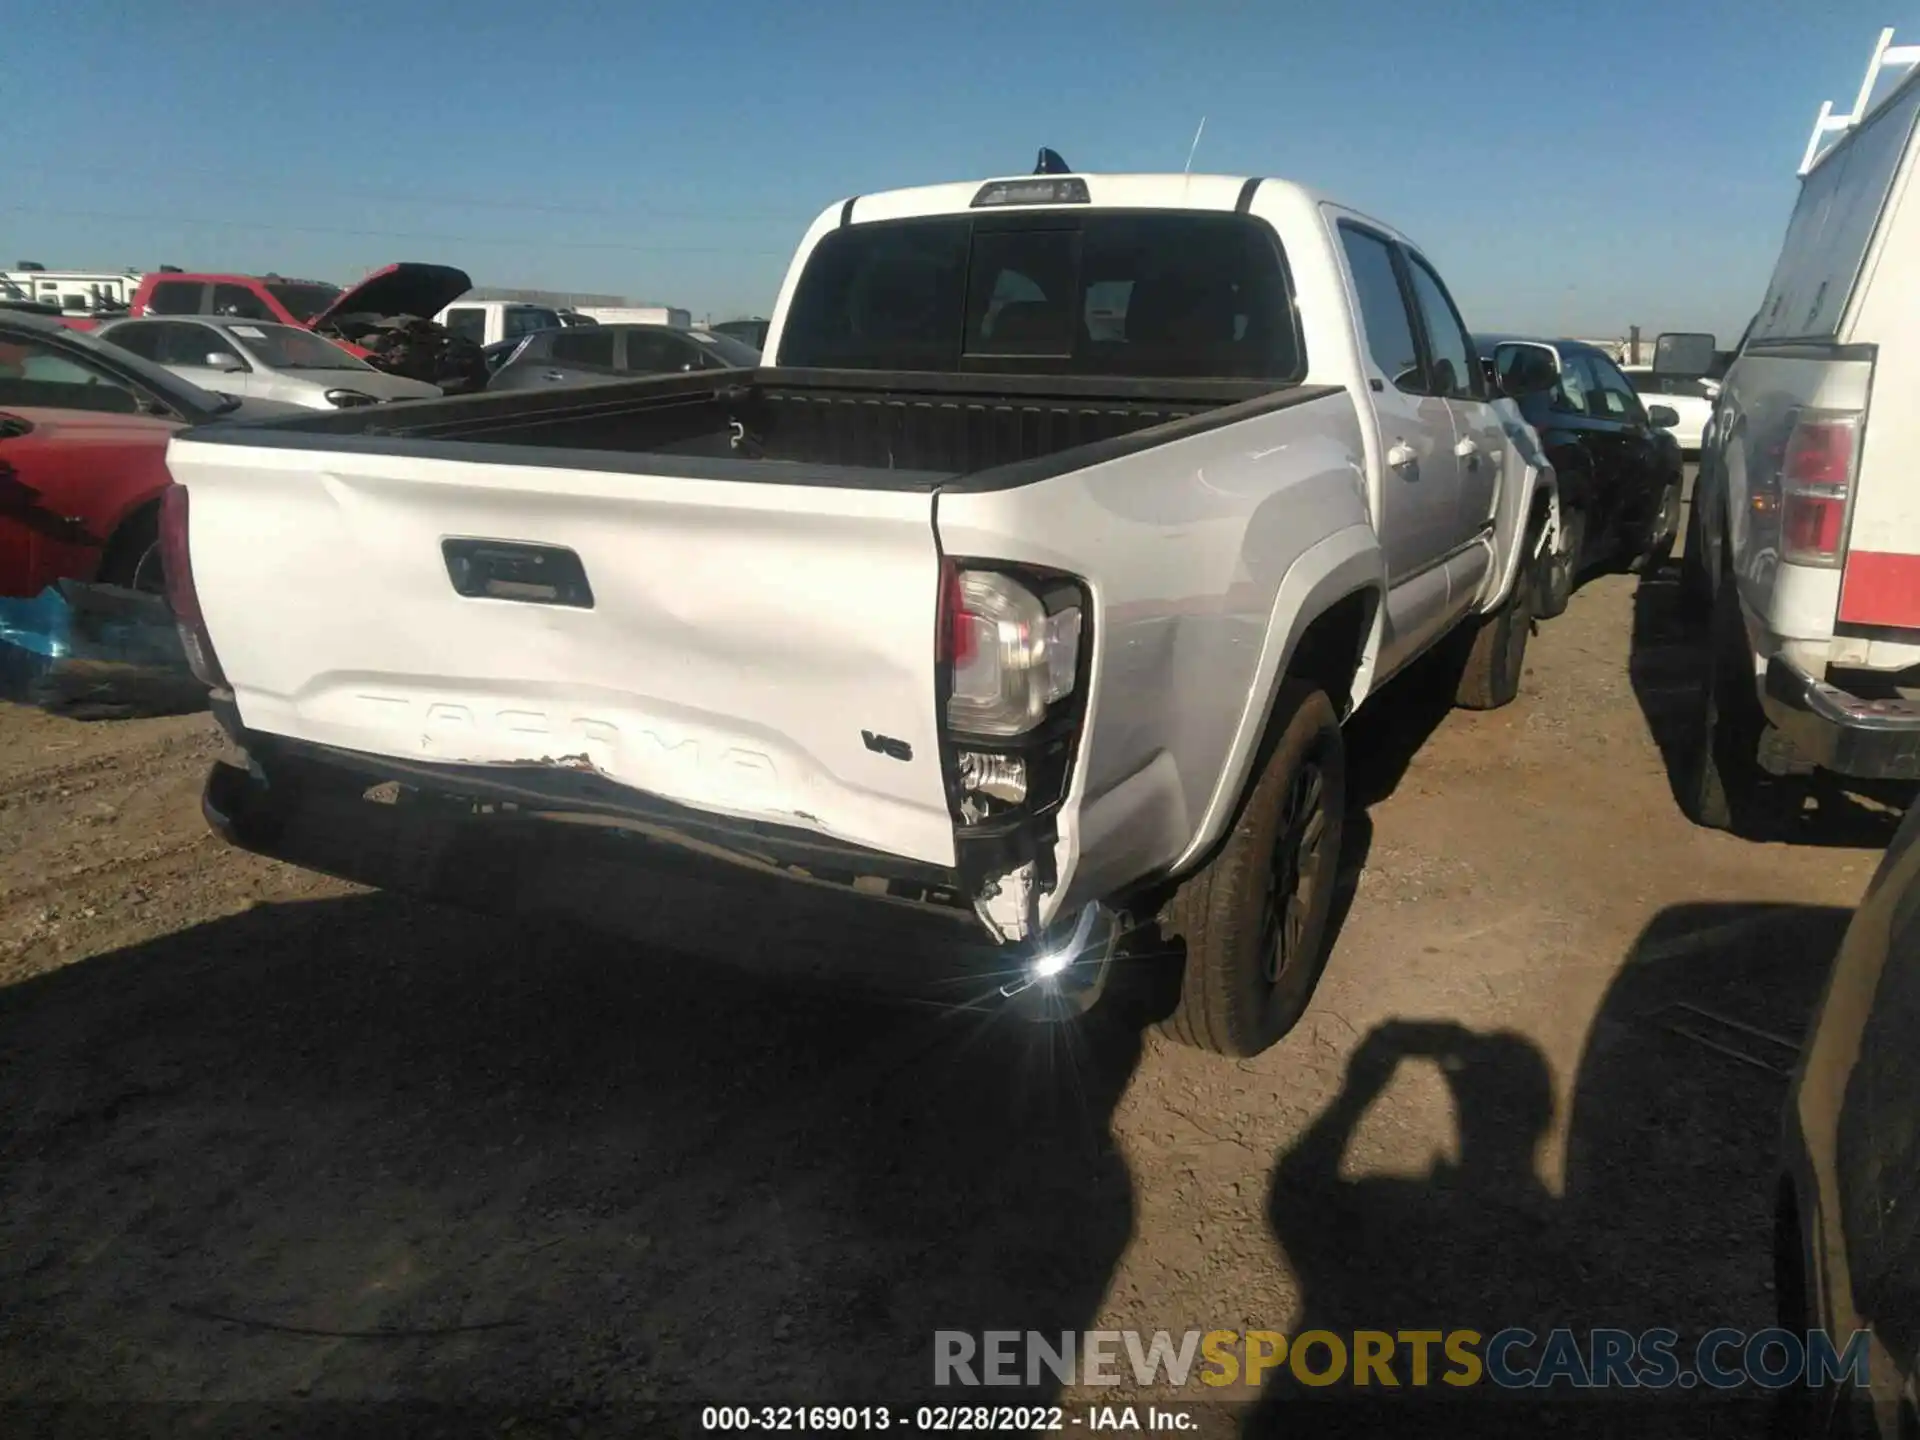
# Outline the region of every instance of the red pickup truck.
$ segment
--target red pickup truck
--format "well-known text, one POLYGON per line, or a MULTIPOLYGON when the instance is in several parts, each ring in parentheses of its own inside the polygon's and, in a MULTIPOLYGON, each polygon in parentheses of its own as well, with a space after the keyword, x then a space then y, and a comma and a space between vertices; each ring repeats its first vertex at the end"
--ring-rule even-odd
POLYGON ((215 314, 309 328, 379 368, 437 384, 450 394, 484 387, 488 374, 478 346, 433 324, 432 317, 473 286, 470 276, 458 268, 403 261, 375 271, 347 290, 322 281, 212 273, 158 272, 145 275, 131 300, 131 316, 215 314))

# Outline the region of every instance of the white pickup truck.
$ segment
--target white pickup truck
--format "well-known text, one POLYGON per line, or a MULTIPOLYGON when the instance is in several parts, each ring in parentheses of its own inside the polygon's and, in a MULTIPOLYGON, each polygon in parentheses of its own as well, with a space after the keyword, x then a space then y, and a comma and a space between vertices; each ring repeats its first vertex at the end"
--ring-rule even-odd
MULTIPOLYGON (((1920 373, 1920 47, 1891 48, 1884 32, 1853 112, 1837 118, 1822 110, 1802 169, 1802 188, 1763 302, 1728 369, 1703 447, 1682 571, 1683 594, 1712 631, 1713 666, 1683 772, 1682 799, 1695 822, 1757 839, 1790 834, 1817 773, 1839 778, 1841 786, 1906 804, 1920 773, 1920 416, 1910 408, 1920 373), (1895 64, 1907 69, 1894 85, 1882 83, 1895 64)), ((1711 337, 1695 337, 1690 366, 1660 366, 1677 374, 1704 369, 1711 337)))
POLYGON ((172 602, 217 712, 252 764, 215 767, 204 809, 229 839, 266 852, 312 787, 401 784, 404 793, 626 825, 664 843, 981 921, 1014 983, 1070 1014, 1098 995, 1122 933, 1154 920, 1187 957, 1175 1035, 1222 1052, 1253 1054, 1284 1034, 1307 1004, 1321 959, 1344 819, 1342 720, 1397 671, 1450 636, 1458 642, 1457 699, 1487 709, 1515 696, 1554 507, 1553 474, 1511 401, 1495 398, 1441 279, 1409 241, 1377 222, 1280 180, 1046 174, 859 196, 825 210, 805 236, 778 296, 764 368, 393 406, 175 440, 165 534, 172 602), (1091 314, 1120 316, 1096 339, 1091 314))

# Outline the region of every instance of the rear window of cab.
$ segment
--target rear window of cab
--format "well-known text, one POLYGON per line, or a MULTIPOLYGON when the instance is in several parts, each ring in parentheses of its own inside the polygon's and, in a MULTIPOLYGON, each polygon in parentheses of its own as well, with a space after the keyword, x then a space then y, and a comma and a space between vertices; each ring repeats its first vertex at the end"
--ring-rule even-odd
POLYGON ((1048 212, 942 216, 843 226, 817 243, 796 286, 778 358, 783 366, 877 370, 1057 374, 1149 378, 1225 377, 1289 382, 1302 377, 1305 367, 1284 254, 1271 227, 1249 215, 1183 211, 1048 212))

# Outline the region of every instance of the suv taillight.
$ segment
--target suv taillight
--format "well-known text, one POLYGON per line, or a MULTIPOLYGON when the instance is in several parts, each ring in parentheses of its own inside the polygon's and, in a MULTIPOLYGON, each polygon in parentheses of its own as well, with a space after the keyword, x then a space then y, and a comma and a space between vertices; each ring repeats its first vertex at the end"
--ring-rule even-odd
POLYGON ((1861 415, 1857 411, 1801 410, 1784 445, 1779 476, 1781 499, 1781 560, 1786 563, 1829 567, 1838 565, 1844 548, 1847 507, 1855 465, 1861 415))
POLYGON ((225 688, 227 683, 212 645, 197 596, 190 561, 187 489, 175 482, 163 492, 160 504, 159 537, 167 597, 189 665, 195 676, 210 687, 225 688))
POLYGON ((958 818, 970 826, 1018 809, 1041 810, 1062 799, 1081 708, 1085 593, 1078 580, 969 566, 964 562, 947 561, 942 577, 939 634, 943 719, 958 818))

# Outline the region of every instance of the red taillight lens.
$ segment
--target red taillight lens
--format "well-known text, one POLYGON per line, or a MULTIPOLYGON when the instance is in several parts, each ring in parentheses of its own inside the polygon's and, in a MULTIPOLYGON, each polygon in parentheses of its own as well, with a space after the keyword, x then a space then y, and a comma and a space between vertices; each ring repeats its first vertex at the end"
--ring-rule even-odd
POLYGON ((209 686, 225 688, 226 681, 214 651, 197 596, 190 560, 187 489, 174 483, 163 492, 160 504, 159 538, 167 596, 189 665, 196 677, 209 686))
POLYGON ((973 658, 975 646, 972 626, 965 622, 963 590, 959 568, 950 561, 943 561, 941 572, 941 589, 938 625, 938 658, 943 665, 964 664, 973 658))
POLYGON ((1781 497, 1781 559, 1787 563, 1824 566, 1836 565, 1844 547, 1847 505, 1854 469, 1860 416, 1857 412, 1809 411, 1800 413, 1782 448, 1779 477, 1781 497))
POLYGON ((946 722, 950 733, 974 737, 1013 738, 1031 731, 1045 719, 1050 706, 1073 691, 1079 660, 1081 609, 1074 603, 1050 611, 1038 593, 1008 574, 951 566, 943 574, 939 629, 941 661, 947 672, 946 722))

